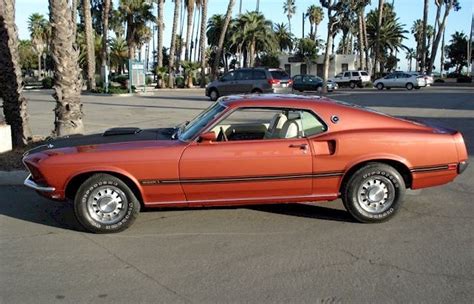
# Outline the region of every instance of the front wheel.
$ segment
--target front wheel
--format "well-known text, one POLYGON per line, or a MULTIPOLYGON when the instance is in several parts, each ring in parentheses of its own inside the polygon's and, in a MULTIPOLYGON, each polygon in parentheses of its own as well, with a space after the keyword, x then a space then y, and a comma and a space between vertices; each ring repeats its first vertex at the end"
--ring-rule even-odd
POLYGON ((78 220, 85 229, 94 233, 110 233, 123 231, 131 225, 137 217, 140 210, 140 204, 131 189, 120 179, 112 175, 99 173, 92 176, 83 183, 79 188, 75 196, 74 205, 75 214, 78 220))
POLYGON ((379 90, 383 90, 384 86, 383 83, 378 83, 376 86, 377 89, 379 90))
POLYGON ((218 93, 217 89, 211 89, 209 93, 210 100, 212 101, 216 101, 219 97, 219 93, 218 93))
POLYGON ((403 178, 397 170, 388 165, 380 163, 371 163, 356 171, 349 179, 342 189, 342 199, 345 207, 352 216, 357 220, 364 223, 374 223, 386 221, 395 215, 400 208, 402 204, 405 193, 405 183, 403 178))

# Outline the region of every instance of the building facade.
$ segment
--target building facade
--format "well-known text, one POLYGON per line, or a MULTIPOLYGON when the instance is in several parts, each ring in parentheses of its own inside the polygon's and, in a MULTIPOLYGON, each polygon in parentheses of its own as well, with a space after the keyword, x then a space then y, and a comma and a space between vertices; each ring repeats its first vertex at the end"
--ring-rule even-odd
MULTIPOLYGON (((279 56, 280 68, 285 70, 290 76, 301 74, 309 74, 318 76, 323 77, 323 68, 324 54, 318 56, 314 62, 309 63, 305 61, 301 58, 294 56, 284 54, 279 56)), ((331 78, 340 73, 349 70, 358 70, 357 55, 348 55, 336 54, 330 56, 329 77, 331 78)))

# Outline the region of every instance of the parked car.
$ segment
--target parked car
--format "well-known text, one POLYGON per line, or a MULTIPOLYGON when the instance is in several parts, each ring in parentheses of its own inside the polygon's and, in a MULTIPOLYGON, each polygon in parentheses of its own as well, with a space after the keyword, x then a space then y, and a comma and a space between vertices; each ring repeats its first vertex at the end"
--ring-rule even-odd
MULTIPOLYGON (((323 79, 317 76, 311 75, 295 75, 292 79, 293 82, 292 87, 293 91, 301 91, 299 92, 308 91, 321 91, 323 84, 323 79)), ((327 89, 330 93, 338 88, 338 84, 332 80, 328 80, 327 85, 327 89)))
POLYGON ((212 100, 215 101, 221 96, 236 94, 255 93, 287 93, 291 92, 292 81, 289 75, 284 70, 271 68, 243 68, 228 72, 217 80, 212 82, 207 85, 205 94, 212 100))
POLYGON ((380 90, 386 89, 397 88, 402 88, 404 87, 409 90, 415 89, 419 89, 426 86, 426 81, 423 75, 416 75, 404 73, 394 73, 386 76, 382 78, 378 79, 374 82, 374 87, 380 90))
POLYGON ((365 71, 357 71, 353 70, 355 71, 347 71, 337 74, 332 80, 336 82, 339 86, 348 86, 353 89, 357 86, 357 87, 362 88, 366 83, 370 83, 371 79, 370 80, 370 75, 365 71))
POLYGON ((30 173, 24 184, 46 197, 62 201, 73 200, 75 213, 79 221, 88 231, 100 233, 121 231, 130 226, 137 216, 141 207, 175 207, 288 203, 342 199, 346 208, 355 219, 362 222, 381 222, 387 220, 400 210, 406 188, 419 189, 451 182, 467 168, 468 154, 461 133, 425 123, 396 118, 354 105, 317 97, 273 94, 226 97, 220 99, 190 122, 175 128, 148 129, 128 128, 113 128, 102 134, 61 138, 27 152, 22 160, 30 173))

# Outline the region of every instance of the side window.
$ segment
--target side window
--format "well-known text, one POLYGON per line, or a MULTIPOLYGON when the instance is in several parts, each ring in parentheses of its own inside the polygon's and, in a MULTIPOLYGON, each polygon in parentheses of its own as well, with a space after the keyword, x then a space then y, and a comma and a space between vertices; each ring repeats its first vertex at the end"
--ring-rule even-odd
POLYGON ((350 72, 345 72, 344 75, 344 77, 350 77, 350 72))
POLYGON ((233 71, 228 73, 227 73, 222 76, 221 80, 225 81, 229 81, 234 80, 235 72, 233 71))
POLYGON ((264 71, 260 70, 254 70, 253 73, 253 77, 251 77, 255 80, 264 80, 266 79, 266 75, 264 71))
POLYGON ((326 131, 326 126, 319 120, 310 112, 306 111, 302 111, 301 114, 301 120, 304 136, 308 137, 314 135, 321 133, 326 131))
POLYGON ((357 72, 352 72, 352 76, 355 77, 359 77, 359 73, 357 72))
POLYGON ((235 80, 251 80, 252 78, 252 71, 250 70, 240 70, 236 72, 235 80))
POLYGON ((293 79, 294 82, 298 82, 298 83, 302 81, 302 77, 300 76, 295 76, 293 79))

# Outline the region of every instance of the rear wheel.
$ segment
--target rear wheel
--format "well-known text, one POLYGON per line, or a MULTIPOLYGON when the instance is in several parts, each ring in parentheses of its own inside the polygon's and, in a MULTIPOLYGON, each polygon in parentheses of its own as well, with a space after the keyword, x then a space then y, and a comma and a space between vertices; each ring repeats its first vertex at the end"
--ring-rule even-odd
POLYGON ((123 231, 131 225, 138 215, 140 208, 140 204, 131 189, 120 179, 114 176, 107 174, 95 174, 85 181, 79 188, 75 196, 74 205, 75 214, 78 220, 85 229, 91 232, 98 233, 110 233, 123 231))
POLYGON ((349 84, 349 86, 352 90, 353 89, 356 87, 356 83, 353 81, 352 80, 349 84))
POLYGON ((406 89, 408 90, 412 90, 414 87, 415 86, 411 83, 407 83, 406 85, 406 89))
POLYGON ((386 221, 395 215, 400 208, 402 204, 405 193, 405 184, 403 178, 397 170, 388 165, 380 163, 371 163, 358 170, 351 176, 341 192, 344 205, 347 210, 356 220, 366 223, 374 223, 386 221))
POLYGON ((384 86, 384 84, 382 83, 378 83, 376 86, 377 89, 379 90, 383 90, 384 86))
POLYGON ((219 93, 218 93, 217 89, 214 88, 210 90, 209 95, 209 96, 212 101, 216 101, 219 97, 219 93))

